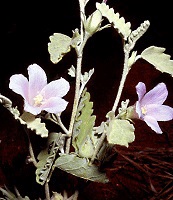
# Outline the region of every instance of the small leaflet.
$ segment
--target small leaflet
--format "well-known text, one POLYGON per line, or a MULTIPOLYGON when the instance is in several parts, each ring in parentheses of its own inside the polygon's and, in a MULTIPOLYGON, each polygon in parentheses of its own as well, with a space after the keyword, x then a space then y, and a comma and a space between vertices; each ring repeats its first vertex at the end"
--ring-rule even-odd
POLYGON ((72 64, 71 68, 68 69, 68 73, 71 77, 75 77, 76 75, 76 70, 74 66, 72 64))
POLYGON ((65 54, 69 52, 71 49, 71 38, 69 36, 59 33, 54 33, 53 35, 49 37, 50 41, 48 44, 48 50, 50 54, 50 60, 55 64, 59 62, 65 54))

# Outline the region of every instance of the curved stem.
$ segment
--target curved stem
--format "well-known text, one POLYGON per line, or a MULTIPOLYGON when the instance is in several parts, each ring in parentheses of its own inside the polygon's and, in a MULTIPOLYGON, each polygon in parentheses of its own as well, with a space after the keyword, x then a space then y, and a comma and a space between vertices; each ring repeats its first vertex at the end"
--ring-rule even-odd
POLYGON ((121 97, 121 96, 124 86, 129 70, 128 64, 129 52, 129 51, 124 49, 125 58, 124 59, 124 64, 122 76, 118 90, 118 91, 114 104, 112 108, 112 111, 115 112, 117 108, 119 101, 121 97))

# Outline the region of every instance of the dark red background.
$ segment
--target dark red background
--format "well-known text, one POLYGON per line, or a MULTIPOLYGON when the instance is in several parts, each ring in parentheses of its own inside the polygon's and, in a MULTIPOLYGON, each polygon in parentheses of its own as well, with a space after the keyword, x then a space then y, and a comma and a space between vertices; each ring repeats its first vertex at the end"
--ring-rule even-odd
MULTIPOLYGON (((63 114, 63 121, 68 125, 74 91, 74 80, 67 73, 72 64, 76 64, 75 52, 73 50, 69 53, 56 65, 51 63, 47 47, 49 40, 49 36, 57 32, 72 36, 72 30, 79 27, 79 12, 78 1, 65 0, 59 1, 45 1, 37 4, 33 1, 14 2, 10 0, 5 2, 1 8, 3 12, 1 19, 1 62, 0 85, 0 93, 8 97, 13 101, 13 105, 22 110, 23 103, 22 98, 11 91, 8 87, 10 76, 17 73, 21 73, 27 76, 27 68, 30 64, 37 63, 46 71, 49 81, 58 78, 62 76, 70 82, 71 86, 70 92, 65 96, 66 100, 70 102, 68 108, 63 114)), ((121 76, 123 61, 123 56, 121 38, 114 29, 106 29, 94 35, 88 42, 84 51, 83 72, 95 68, 95 72, 88 84, 88 90, 91 94, 91 99, 94 103, 94 112, 97 116, 97 125, 104 121, 106 113, 112 108, 121 76)), ((8 111, 1 104, 0 109, 0 174, 0 186, 6 185, 13 190, 13 184, 17 187, 22 196, 28 195, 32 200, 40 197, 44 198, 44 191, 42 187, 35 183, 35 171, 34 167, 30 165, 26 165, 25 161, 28 154, 28 140, 20 124, 16 122, 8 111)), ((77 182, 76 178, 58 171, 51 181, 51 190, 60 192, 64 189, 72 190, 76 188, 80 190, 80 199, 109 199, 107 200, 120 199, 151 199, 154 193, 144 190, 145 181, 140 178, 140 171, 136 171, 133 167, 128 170, 121 170, 117 172, 116 168, 122 158, 117 157, 113 164, 108 166, 108 175, 111 181, 108 185, 87 182, 80 180, 77 182)), ((151 6, 151 1, 123 0, 108 0, 107 3, 127 21, 131 22, 132 30, 136 29, 144 20, 149 20, 151 24, 148 30, 145 34, 137 43, 134 49, 140 53, 146 48, 152 45, 166 48, 165 54, 173 55, 172 22, 172 15, 168 1, 160 2, 154 2, 151 6)), ((158 82, 165 82, 168 88, 169 95, 165 103, 173 107, 173 78, 168 74, 162 73, 158 71, 151 65, 143 60, 138 60, 130 71, 126 82, 121 100, 129 98, 132 105, 137 99, 135 87, 139 81, 145 82, 148 90, 152 89, 158 82)), ((118 148, 125 154, 133 151, 135 147, 143 152, 147 147, 159 149, 162 148, 173 148, 173 121, 159 123, 165 134, 159 135, 155 133, 141 121, 135 121, 135 132, 136 138, 135 142, 130 145, 129 149, 125 148, 118 148)), ((45 141, 33 133, 31 138, 36 154, 38 153, 45 141)), ((90 14, 95 8, 95 0, 90 0, 87 6, 86 14, 90 14)), ((51 124, 47 124, 51 131, 57 128, 51 124)), ((173 160, 167 160, 171 166, 173 160)), ((158 191, 162 188, 157 187, 158 191)))

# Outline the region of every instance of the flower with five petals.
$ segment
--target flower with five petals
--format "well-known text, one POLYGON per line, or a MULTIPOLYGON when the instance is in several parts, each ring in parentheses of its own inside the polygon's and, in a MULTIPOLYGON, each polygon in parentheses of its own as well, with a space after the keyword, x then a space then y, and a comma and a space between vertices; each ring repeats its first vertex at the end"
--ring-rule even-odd
POLYGON ((31 113, 35 115, 39 114, 44 110, 50 113, 54 113, 55 114, 60 113, 65 110, 68 103, 66 100, 62 99, 62 97, 66 95, 70 88, 69 84, 70 83, 63 78, 62 78, 52 81, 49 83, 47 83, 47 77, 45 72, 40 66, 36 64, 33 64, 28 67, 28 74, 29 78, 28 79, 24 76, 21 74, 16 74, 11 76, 10 79, 9 88, 13 90, 16 93, 20 95, 24 98, 24 110, 31 113))
POLYGON ((151 90, 150 91, 146 93, 146 87, 144 83, 143 82, 139 82, 136 87, 137 94, 138 96, 138 100, 135 105, 136 112, 138 116, 138 118, 146 122, 147 125, 153 130, 157 133, 161 134, 163 132, 162 131, 158 123, 158 121, 168 121, 173 119, 173 108, 169 106, 163 104, 166 99, 168 95, 168 91, 166 86, 165 83, 160 83, 151 90))

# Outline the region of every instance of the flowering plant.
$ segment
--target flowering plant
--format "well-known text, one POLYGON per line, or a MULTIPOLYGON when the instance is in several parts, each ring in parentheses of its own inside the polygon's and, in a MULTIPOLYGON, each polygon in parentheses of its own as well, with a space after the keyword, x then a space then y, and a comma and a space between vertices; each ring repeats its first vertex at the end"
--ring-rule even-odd
MULTIPOLYGON (((12 101, 1 93, 0 98, 1 104, 13 115, 15 120, 23 126, 29 139, 29 155, 26 160, 35 166, 35 180, 39 185, 44 186, 45 196, 42 198, 47 200, 66 199, 78 199, 81 193, 77 190, 68 198, 68 191, 60 192, 52 190, 49 186, 56 169, 60 170, 79 178, 83 180, 105 184, 109 183, 109 179, 105 170, 101 170, 103 164, 110 155, 110 151, 117 146, 123 146, 127 149, 135 140, 135 120, 142 120, 153 130, 153 134, 162 134, 163 132, 157 121, 169 121, 173 119, 173 108, 167 105, 163 105, 168 96, 168 90, 165 83, 158 83, 154 88, 147 92, 145 83, 139 82, 136 86, 136 90, 138 99, 132 106, 129 98, 121 102, 120 101, 127 76, 137 60, 142 59, 154 66, 159 72, 173 75, 173 63, 169 55, 164 53, 165 49, 161 47, 151 46, 143 50, 139 55, 137 51, 133 51, 136 43, 148 29, 151 23, 147 20, 145 21, 135 30, 131 30, 131 22, 125 22, 125 19, 115 12, 113 8, 110 8, 106 0, 100 3, 96 2, 95 11, 89 16, 85 14, 87 5, 90 0, 79 0, 80 16, 80 27, 72 31, 71 37, 61 33, 55 33, 49 37, 48 50, 50 55, 50 59, 53 64, 58 65, 61 60, 65 59, 65 55, 74 50, 76 54, 76 66, 72 65, 68 70, 68 74, 75 82, 74 94, 68 127, 66 126, 67 122, 63 122, 62 117, 71 102, 67 96, 72 89, 68 80, 62 77, 56 80, 48 82, 46 73, 41 66, 35 63, 28 66, 28 78, 21 74, 12 75, 9 79, 9 88, 15 93, 23 98, 23 107, 22 111, 17 107, 13 107, 12 101), (83 72, 82 68, 84 49, 88 41, 92 36, 105 29, 113 28, 121 37, 124 56, 124 62, 122 76, 118 90, 111 110, 107 110, 104 121, 97 125, 97 115, 95 115, 93 107, 96 102, 92 102, 90 92, 87 85, 95 71, 91 69, 87 72, 83 72), (33 131, 44 140, 46 139, 46 144, 36 157, 32 145, 30 138, 33 131), (57 127, 57 131, 51 131, 47 126, 48 121, 54 123, 57 127)), ((28 196, 22 197, 15 188, 16 195, 7 188, 0 187, 0 189, 5 199, 21 199, 26 200, 30 199, 28 196)))

